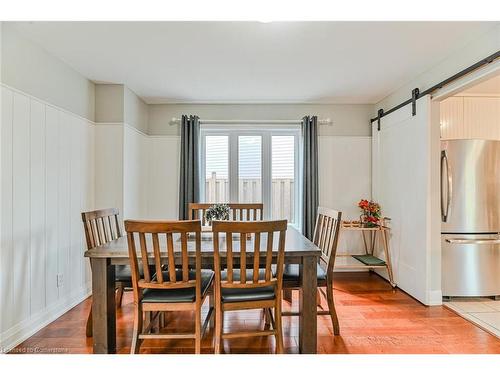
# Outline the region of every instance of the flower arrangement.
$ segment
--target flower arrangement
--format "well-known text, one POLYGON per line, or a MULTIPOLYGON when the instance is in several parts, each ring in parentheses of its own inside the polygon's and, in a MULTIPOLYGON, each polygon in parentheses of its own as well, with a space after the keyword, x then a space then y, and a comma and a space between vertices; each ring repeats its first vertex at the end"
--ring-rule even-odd
POLYGON ((210 225, 213 220, 229 220, 230 208, 227 204, 214 204, 207 209, 205 213, 205 219, 210 223, 210 225))
POLYGON ((370 200, 363 199, 359 201, 358 206, 362 211, 361 220, 362 223, 369 227, 374 227, 378 225, 381 215, 381 208, 379 204, 370 200))

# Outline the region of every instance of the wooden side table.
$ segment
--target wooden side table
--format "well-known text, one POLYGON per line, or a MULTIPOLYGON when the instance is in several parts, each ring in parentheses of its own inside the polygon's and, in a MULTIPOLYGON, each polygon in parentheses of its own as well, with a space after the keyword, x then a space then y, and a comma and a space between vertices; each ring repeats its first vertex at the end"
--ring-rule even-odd
POLYGON ((336 261, 335 265, 335 269, 367 269, 371 270, 381 268, 385 268, 388 273, 389 281, 392 287, 396 287, 394 280, 391 263, 389 244, 389 239, 390 229, 385 223, 391 218, 383 218, 378 226, 372 227, 363 226, 360 221, 343 221, 341 225, 341 233, 345 231, 357 231, 361 234, 363 241, 365 253, 361 254, 337 253, 336 257, 343 259, 340 263, 336 261), (385 260, 375 257, 374 252, 376 241, 379 234, 381 237, 382 247, 384 252, 385 260))

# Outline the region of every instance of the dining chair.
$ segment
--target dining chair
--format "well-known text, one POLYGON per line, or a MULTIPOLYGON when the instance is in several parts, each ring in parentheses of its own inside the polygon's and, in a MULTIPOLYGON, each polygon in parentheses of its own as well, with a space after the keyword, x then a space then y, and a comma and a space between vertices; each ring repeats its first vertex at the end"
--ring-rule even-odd
POLYGON ((209 321, 213 313, 213 308, 210 308, 204 323, 201 319, 201 308, 207 296, 211 292, 214 276, 214 271, 201 269, 201 224, 199 220, 193 221, 141 221, 125 220, 125 229, 127 234, 134 300, 134 323, 131 353, 138 353, 143 339, 195 339, 195 354, 201 353, 201 341, 209 321), (155 320, 160 319, 161 313, 168 311, 193 311, 195 316, 195 325, 193 333, 176 333, 168 334, 150 332, 154 327, 155 320), (194 235, 195 265, 189 264, 188 249, 188 235, 194 235), (143 327, 143 313, 153 314, 147 327, 143 327), (144 275, 140 275, 140 266, 137 254, 136 236, 139 240, 139 247, 140 259, 144 275), (154 273, 148 268, 150 256, 153 260, 154 266, 154 273), (180 249, 175 249, 174 243, 180 242, 180 249), (162 256, 167 258, 166 265, 162 260, 162 256), (166 253, 162 254, 160 249, 165 249, 166 253))
MULTIPOLYGON (((230 209, 230 219, 233 221, 259 221, 263 220, 263 203, 226 203, 230 209)), ((215 204, 221 204, 219 203, 188 203, 188 220, 201 219, 203 227, 207 224, 205 217, 206 210, 215 204)))
POLYGON ((216 221, 212 222, 214 257, 215 279, 215 354, 220 353, 221 340, 239 337, 275 336, 277 353, 283 353, 283 342, 281 316, 281 300, 285 242, 285 238, 287 227, 287 219, 277 221, 258 221, 252 222, 216 221), (225 333, 223 321, 224 313, 228 311, 243 310, 248 309, 265 309, 270 317, 271 329, 266 329, 259 331, 249 331, 225 333), (277 250, 276 263, 273 265, 273 243, 275 232, 279 232, 277 250), (265 249, 261 252, 261 242, 265 249), (237 241, 235 250, 233 240, 237 241), (225 259, 220 255, 225 252, 225 259), (254 237, 248 241, 248 236, 254 237), (234 254, 239 251, 239 257, 234 254), (274 318, 271 310, 274 309, 274 318))
MULTIPOLYGON (((119 210, 116 208, 108 208, 81 213, 86 238, 87 250, 91 249, 109 242, 122 236, 119 219, 119 210)), ((122 266, 116 266, 115 280, 116 292, 116 300, 117 306, 121 306, 122 299, 124 290, 131 287, 131 274, 129 266, 126 265, 122 266)), ((87 320, 86 331, 86 337, 92 337, 92 307, 87 320)))
MULTIPOLYGON (((342 213, 333 209, 318 207, 318 210, 313 237, 313 241, 322 251, 317 267, 317 281, 318 289, 327 298, 328 310, 318 310, 317 315, 330 315, 335 336, 340 334, 340 327, 334 303, 333 288, 333 273, 340 229, 342 213), (326 293, 322 288, 326 288, 326 293)), ((283 276, 283 286, 284 290, 300 289, 300 284, 299 265, 291 264, 287 264, 284 269, 283 276)), ((298 312, 288 312, 283 312, 283 316, 298 316, 298 312)))

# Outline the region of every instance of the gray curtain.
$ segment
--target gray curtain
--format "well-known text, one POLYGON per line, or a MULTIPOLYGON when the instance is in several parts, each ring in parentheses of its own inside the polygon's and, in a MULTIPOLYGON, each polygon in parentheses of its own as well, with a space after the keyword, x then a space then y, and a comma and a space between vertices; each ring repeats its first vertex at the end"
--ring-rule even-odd
POLYGON ((313 239, 314 229, 319 201, 318 172, 318 144, 317 121, 317 116, 305 116, 302 120, 302 141, 303 148, 302 152, 303 160, 302 195, 302 233, 311 240, 313 239))
POLYGON ((181 146, 180 169, 179 204, 179 219, 184 220, 188 218, 188 203, 199 203, 200 194, 200 125, 198 116, 189 116, 183 115, 181 121, 181 146))

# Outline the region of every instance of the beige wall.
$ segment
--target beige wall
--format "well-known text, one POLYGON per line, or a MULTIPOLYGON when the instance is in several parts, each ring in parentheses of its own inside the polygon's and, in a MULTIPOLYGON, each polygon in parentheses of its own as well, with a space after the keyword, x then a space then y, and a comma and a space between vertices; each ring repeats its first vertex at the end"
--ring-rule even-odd
POLYGON ((96 84, 96 122, 103 123, 125 123, 139 130, 144 133, 147 133, 148 119, 148 105, 131 90, 122 84, 96 84))
POLYGON ((95 121, 99 123, 115 123, 124 121, 124 86, 120 84, 97 84, 95 91, 95 121))
POLYGON ((130 125, 143 132, 143 133, 147 133, 148 121, 148 105, 131 90, 124 86, 124 122, 130 125))
POLYGON ((155 104, 149 106, 148 134, 153 135, 179 135, 179 126, 169 124, 173 117, 180 118, 182 114, 195 114, 204 119, 216 120, 221 119, 231 120, 238 119, 259 119, 264 120, 299 119, 306 115, 316 115, 321 119, 330 118, 334 123, 330 126, 320 126, 320 135, 328 135, 371 136, 371 130, 369 121, 373 105, 346 105, 324 104, 155 104))
POLYGON ((1 71, 1 82, 9 86, 85 118, 93 121, 95 117, 95 87, 93 83, 61 61, 49 54, 43 49, 30 41, 15 30, 13 25, 8 22, 3 22, 2 38, 1 71))

